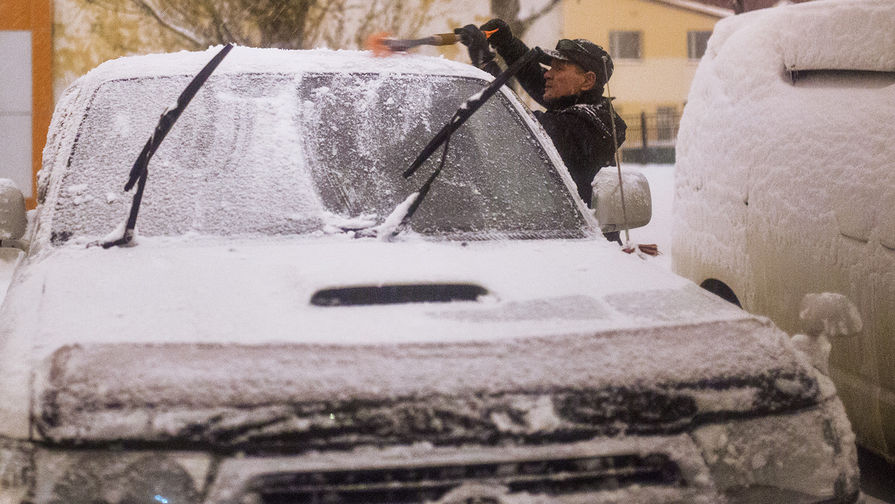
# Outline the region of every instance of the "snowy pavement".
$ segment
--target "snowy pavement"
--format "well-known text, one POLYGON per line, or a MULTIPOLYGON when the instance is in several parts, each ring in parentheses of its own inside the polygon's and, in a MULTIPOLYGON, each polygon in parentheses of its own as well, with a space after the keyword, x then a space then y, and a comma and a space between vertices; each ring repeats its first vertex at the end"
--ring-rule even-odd
POLYGON ((638 244, 657 244, 660 255, 653 259, 670 270, 671 264, 671 237, 672 215, 672 203, 674 191, 674 165, 658 164, 643 165, 623 164, 623 169, 642 172, 649 182, 653 208, 652 219, 647 226, 629 231, 631 241, 638 244))

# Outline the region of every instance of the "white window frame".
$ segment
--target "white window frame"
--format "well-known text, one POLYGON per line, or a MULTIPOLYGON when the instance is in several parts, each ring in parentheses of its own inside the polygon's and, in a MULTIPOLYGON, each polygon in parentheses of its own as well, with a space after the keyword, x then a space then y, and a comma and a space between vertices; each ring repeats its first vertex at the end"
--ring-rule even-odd
POLYGON ((701 30, 691 30, 687 32, 687 49, 688 59, 693 60, 697 60, 701 59, 705 52, 708 40, 712 33, 711 31, 701 30))
POLYGON ((640 60, 643 56, 643 32, 639 31, 630 31, 619 30, 615 31, 610 31, 609 36, 610 55, 615 60, 640 60), (630 45, 635 45, 632 52, 630 45))

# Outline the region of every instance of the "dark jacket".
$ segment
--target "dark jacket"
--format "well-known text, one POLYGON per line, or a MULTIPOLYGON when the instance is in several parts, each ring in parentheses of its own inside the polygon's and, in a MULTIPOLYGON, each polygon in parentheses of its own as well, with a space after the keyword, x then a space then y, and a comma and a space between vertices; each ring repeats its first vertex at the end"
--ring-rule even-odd
MULTIPOLYGON (((602 96, 602 86, 574 96, 548 102, 544 100, 545 83, 544 70, 536 61, 524 66, 516 75, 516 79, 533 99, 546 108, 544 112, 535 110, 534 114, 551 138, 577 186, 579 196, 590 207, 592 200, 592 180, 601 167, 615 164, 615 150, 608 99, 602 96)), ((529 48, 519 39, 514 37, 510 42, 495 49, 509 66, 526 54, 529 48)), ((620 147, 625 138, 626 123, 616 115, 615 120, 616 138, 620 147)), ((496 76, 501 70, 493 60, 483 68, 496 76)))

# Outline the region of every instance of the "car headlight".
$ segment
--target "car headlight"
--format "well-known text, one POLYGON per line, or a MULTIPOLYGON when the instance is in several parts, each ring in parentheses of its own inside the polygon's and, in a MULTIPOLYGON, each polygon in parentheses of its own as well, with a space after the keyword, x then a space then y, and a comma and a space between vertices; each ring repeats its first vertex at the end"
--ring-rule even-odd
POLYGON ((210 464, 210 457, 192 454, 165 454, 141 452, 118 452, 94 450, 71 452, 38 450, 35 459, 36 478, 34 502, 52 504, 194 504, 199 502, 204 483, 210 464))
POLYGON ((793 414, 768 416, 753 419, 735 420, 703 426, 693 432, 693 437, 700 449, 711 471, 717 490, 725 495, 731 504, 806 503, 855 503, 859 496, 859 478, 854 437, 840 402, 834 399, 817 408, 793 414))

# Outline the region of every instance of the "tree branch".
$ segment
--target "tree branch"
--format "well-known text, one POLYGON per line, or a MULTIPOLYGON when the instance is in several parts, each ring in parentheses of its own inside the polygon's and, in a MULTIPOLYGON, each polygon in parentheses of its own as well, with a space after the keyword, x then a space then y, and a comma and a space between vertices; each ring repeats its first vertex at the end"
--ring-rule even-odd
POLYGON ((522 30, 520 34, 525 32, 539 19, 551 11, 555 6, 559 4, 560 0, 551 0, 545 7, 523 19, 520 20, 520 23, 522 30))
POLYGON ((199 47, 208 44, 204 42, 193 33, 163 18, 162 13, 156 6, 150 4, 149 0, 132 0, 134 4, 141 8, 158 22, 161 26, 178 35, 199 47))

